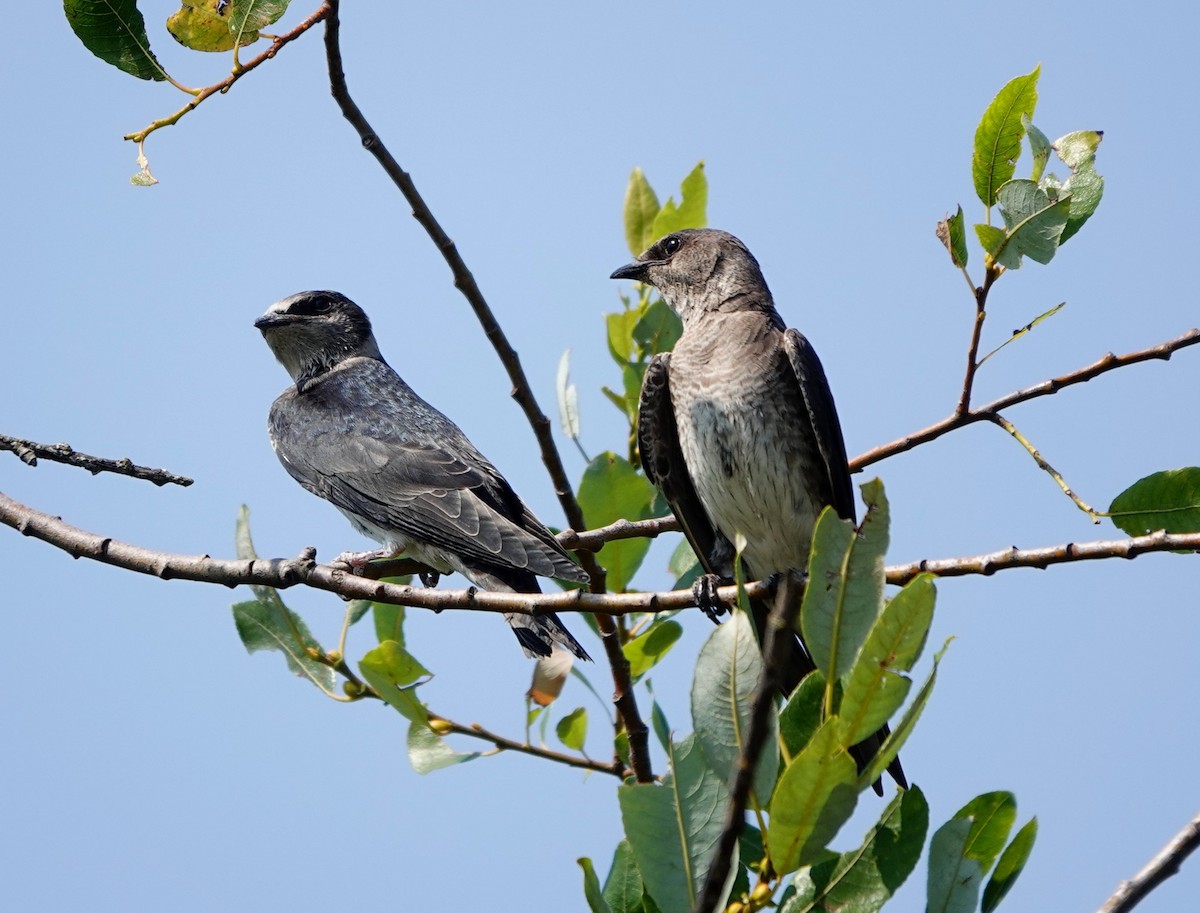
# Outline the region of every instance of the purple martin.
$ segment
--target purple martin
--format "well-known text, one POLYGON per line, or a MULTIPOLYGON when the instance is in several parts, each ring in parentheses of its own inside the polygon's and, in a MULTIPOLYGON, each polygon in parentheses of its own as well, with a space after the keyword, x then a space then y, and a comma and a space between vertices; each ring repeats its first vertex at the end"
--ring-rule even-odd
MULTIPOLYGON (((704 229, 670 233, 611 277, 652 284, 682 321, 683 330, 671 353, 657 354, 647 367, 641 392, 637 436, 642 465, 649 479, 661 489, 706 572, 718 578, 732 578, 736 534, 745 536, 743 559, 748 580, 806 567, 816 518, 827 504, 845 519, 855 519, 855 504, 842 432, 830 388, 816 353, 802 333, 784 326, 756 259, 739 239, 723 231, 704 229)), ((786 695, 815 667, 798 635, 789 646, 787 668, 776 670, 786 695)), ((856 753, 868 759, 886 733, 885 727, 856 753)), ((758 629, 764 630, 766 606, 753 607, 758 629)), ((897 760, 890 771, 903 786, 905 780, 897 760)))
MULTIPOLYGON (((589 579, 495 468, 452 421, 417 395, 382 357, 365 312, 342 294, 331 291, 306 291, 274 303, 254 324, 294 382, 272 404, 267 425, 272 445, 283 466, 302 487, 337 506, 357 530, 385 546, 377 552, 339 555, 340 559, 360 568, 367 558, 404 553, 442 573, 459 572, 481 589, 539 593, 538 575, 582 583, 589 579)), ((504 614, 527 656, 548 657, 556 645, 585 660, 591 658, 555 615, 504 614)))

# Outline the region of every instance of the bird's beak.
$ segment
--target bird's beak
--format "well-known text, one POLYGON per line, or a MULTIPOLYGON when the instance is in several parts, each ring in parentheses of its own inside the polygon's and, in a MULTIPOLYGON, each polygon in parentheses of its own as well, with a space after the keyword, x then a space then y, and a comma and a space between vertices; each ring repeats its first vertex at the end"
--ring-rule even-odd
POLYGON ((641 282, 646 282, 647 270, 650 264, 643 261, 634 261, 614 271, 609 278, 614 279, 628 279, 641 282))
POLYGON ((254 326, 261 331, 266 331, 286 324, 291 322, 289 315, 267 312, 254 321, 254 326))

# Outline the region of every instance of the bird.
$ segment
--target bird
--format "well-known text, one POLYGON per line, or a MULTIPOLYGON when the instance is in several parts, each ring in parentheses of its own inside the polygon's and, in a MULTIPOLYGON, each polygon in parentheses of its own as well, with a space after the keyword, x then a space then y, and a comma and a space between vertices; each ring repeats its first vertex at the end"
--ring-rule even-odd
MULTIPOLYGON (((382 550, 341 554, 337 560, 358 571, 372 558, 404 553, 440 573, 459 572, 480 589, 527 593, 539 593, 538 575, 586 584, 588 576, 455 423, 415 393, 383 358, 366 312, 337 291, 304 291, 275 302, 253 323, 294 382, 271 405, 267 426, 272 446, 283 467, 304 489, 332 503, 358 531, 382 544, 382 550)), ((585 661, 591 658, 553 612, 535 615, 504 613, 527 657, 546 658, 559 649, 585 661)))
MULTIPOLYGON (((799 331, 785 327, 756 259, 740 239, 717 229, 687 229, 663 236, 634 261, 614 271, 611 278, 635 280, 655 287, 683 324, 672 352, 654 355, 646 369, 640 394, 637 439, 642 468, 670 505, 708 577, 701 580, 697 595, 711 594, 714 580, 734 577, 735 541, 743 538, 742 561, 747 580, 765 578, 807 565, 814 527, 821 510, 829 504, 842 519, 855 520, 856 509, 842 431, 831 390, 815 350, 799 331)), ((785 668, 775 670, 785 698, 815 666, 798 634, 789 640, 785 668)), ((855 751, 861 767, 881 744, 886 728, 855 751)), ((767 607, 759 602, 752 608, 758 630, 765 631, 767 607)), ((902 786, 906 784, 898 759, 889 770, 902 786)), ((711 598, 704 607, 715 618, 711 598)))

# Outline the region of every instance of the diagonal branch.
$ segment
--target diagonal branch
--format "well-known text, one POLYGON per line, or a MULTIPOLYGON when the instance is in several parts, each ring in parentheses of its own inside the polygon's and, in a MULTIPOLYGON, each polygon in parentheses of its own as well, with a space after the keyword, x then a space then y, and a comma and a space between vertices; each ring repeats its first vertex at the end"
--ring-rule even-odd
POLYGON ((1157 345, 1120 356, 1109 353, 1092 363, 1069 373, 1008 394, 975 409, 954 413, 940 421, 889 443, 874 448, 850 461, 851 470, 857 472, 869 465, 904 452, 940 437, 949 432, 979 421, 991 420, 991 416, 1014 405, 1043 396, 1054 394, 1069 386, 1089 381, 1100 375, 1125 366, 1149 360, 1169 360, 1174 352, 1200 342, 1200 329, 1193 328, 1180 336, 1157 345))
POLYGON ((455 733, 489 742, 499 751, 510 751, 527 754, 576 768, 623 777, 625 768, 618 762, 606 764, 583 757, 571 755, 517 741, 492 732, 477 723, 467 725, 455 722, 436 714, 430 713, 430 721, 441 726, 448 733, 455 733))
POLYGON ((83 468, 94 474, 110 472, 148 481, 160 486, 170 483, 185 487, 194 484, 192 479, 171 473, 166 470, 136 465, 127 458, 117 460, 94 456, 76 451, 67 443, 43 444, 0 434, 0 450, 9 451, 15 454, 24 462, 35 467, 39 458, 83 468))
POLYGON ((1200 844, 1200 815, 1197 815, 1158 853, 1132 878, 1122 883, 1114 893, 1100 909, 1098 913, 1126 913, 1131 910, 1155 888, 1168 878, 1178 873, 1183 862, 1200 844))
MULTIPOLYGON (((346 120, 356 129, 364 148, 373 155, 410 205, 414 219, 424 228, 450 268, 455 285, 466 298, 510 377, 513 397, 524 412, 536 438, 545 465, 569 525, 575 529, 585 529, 585 521, 552 436, 550 422, 537 403, 518 356, 500 326, 461 255, 416 188, 411 176, 402 168, 383 143, 349 93, 341 55, 339 0, 328 0, 325 41, 331 92, 346 120)), ((611 618, 600 616, 597 621, 614 679, 614 702, 629 735, 631 765, 640 783, 654 779, 649 763, 649 728, 641 717, 634 698, 629 663, 622 650, 619 631, 611 618)), ((584 569, 590 574, 593 593, 604 593, 606 575, 590 552, 579 555, 584 569)))

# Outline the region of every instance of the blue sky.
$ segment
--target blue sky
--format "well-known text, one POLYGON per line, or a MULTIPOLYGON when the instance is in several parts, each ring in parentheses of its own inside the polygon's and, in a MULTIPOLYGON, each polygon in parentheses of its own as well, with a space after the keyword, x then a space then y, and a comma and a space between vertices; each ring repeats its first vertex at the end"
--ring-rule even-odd
MULTIPOLYGON (((521 357, 545 410, 552 410, 557 359, 571 347, 589 452, 621 446, 621 419, 598 391, 616 378, 604 346, 602 315, 620 305, 608 273, 628 260, 619 211, 629 170, 640 165, 664 198, 701 158, 710 177, 710 223, 739 235, 758 256, 785 319, 814 341, 836 394, 851 455, 947 415, 959 391, 973 309, 933 236, 935 222, 959 203, 978 221, 968 162, 977 118, 1000 85, 1042 63, 1037 123, 1051 138, 1084 127, 1106 130, 1097 165, 1108 183, 1099 213, 1048 268, 1029 264, 994 288, 986 346, 1063 299, 1067 309, 980 371, 977 401, 1179 334, 1197 323, 1189 162, 1197 143, 1194 6, 1049 8, 1042 4, 845 7, 529 3, 520 5, 347 5, 342 37, 351 90, 454 239, 521 357)), ((435 250, 329 99, 319 32, 311 34, 147 144, 157 188, 131 188, 135 149, 120 136, 176 109, 185 99, 171 88, 126 77, 82 49, 55 4, 28 4, 1 67, 4 143, 7 390, 0 431, 171 469, 197 479, 187 490, 0 458, 0 491, 92 531, 162 550, 230 556, 236 509, 248 503, 260 553, 287 557, 312 544, 324 558, 365 544, 334 509, 301 491, 278 465, 265 436, 266 410, 287 381, 251 323, 273 300, 306 288, 339 288, 371 313, 384 354, 419 392, 455 419, 549 524, 562 517, 502 370, 435 250)), ((355 907, 486 904, 497 911, 583 909, 578 855, 605 869, 621 830, 612 781, 506 754, 419 778, 406 763, 402 720, 378 704, 337 705, 288 675, 277 657, 245 655, 227 609, 240 595, 216 587, 135 577, 0 531, 8 678, 0 713, 9 748, 0 790, 0 857, 14 908, 116 910, 325 909, 334 897, 355 907)), ((942 582, 932 644, 954 636, 931 704, 903 759, 939 824, 978 792, 1008 788, 1040 823, 1039 844, 1006 909, 1094 909, 1196 812, 1196 560, 1155 556, 942 582)), ((976 426, 878 465, 893 506, 893 562, 1105 538, 998 428, 976 426)), ((1200 357, 1195 348, 1014 409, 1010 416, 1085 499, 1101 507, 1139 476, 1200 461, 1193 407, 1200 357)), ((438 675, 423 694, 438 713, 519 736, 530 668, 497 618, 413 612, 408 644, 438 675)), ((653 682, 673 725, 686 731, 691 664, 708 624, 697 615, 653 682)), ((156 52, 181 82, 200 86, 223 78, 227 57, 186 53, 161 28, 172 4, 142 3, 156 52)), ((1141 906, 1149 912, 1190 909, 1200 889, 1200 863, 1193 863, 1141 906)), ((326 643, 336 639, 341 603, 314 591, 286 594, 326 643)), ((603 708, 575 683, 562 703, 589 706, 595 754, 604 756, 603 708)), ((638 584, 662 587, 669 542, 653 550, 638 584)), ((889 910, 923 909, 922 868, 889 910)), ((861 812, 835 845, 854 846, 871 819, 861 812)), ((573 478, 584 465, 559 435, 573 478)))

